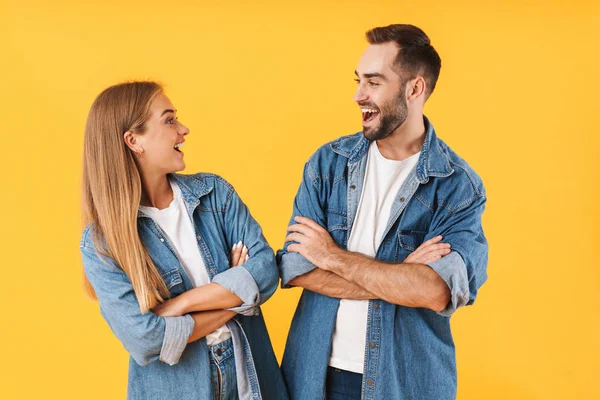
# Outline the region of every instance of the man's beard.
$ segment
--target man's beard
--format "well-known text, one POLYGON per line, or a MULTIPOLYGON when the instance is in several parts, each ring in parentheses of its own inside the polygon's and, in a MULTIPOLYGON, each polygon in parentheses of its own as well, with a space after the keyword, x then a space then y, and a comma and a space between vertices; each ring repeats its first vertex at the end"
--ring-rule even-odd
POLYGON ((379 115, 380 121, 375 127, 369 128, 364 128, 364 134, 367 139, 372 141, 381 140, 393 133, 397 128, 403 124, 407 117, 408 112, 406 99, 405 98, 405 92, 406 82, 401 88, 393 100, 387 103, 382 104, 379 115))

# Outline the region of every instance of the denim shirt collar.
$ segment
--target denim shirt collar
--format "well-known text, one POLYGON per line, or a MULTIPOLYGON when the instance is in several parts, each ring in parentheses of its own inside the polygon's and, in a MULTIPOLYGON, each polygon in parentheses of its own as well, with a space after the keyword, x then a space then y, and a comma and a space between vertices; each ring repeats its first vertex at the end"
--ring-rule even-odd
MULTIPOLYGON (((416 168, 416 174, 418 181, 422 184, 427 183, 430 177, 446 177, 451 175, 454 171, 450 164, 448 156, 442 146, 442 142, 438 139, 434 128, 426 116, 423 116, 426 129, 425 139, 416 168)), ((361 160, 367 153, 370 142, 364 135, 362 131, 354 135, 343 137, 334 141, 330 145, 331 149, 336 153, 349 159, 348 163, 353 164, 361 160)))
MULTIPOLYGON (((171 173, 167 175, 169 179, 172 179, 176 181, 181 189, 182 195, 187 207, 191 214, 198 204, 200 198, 210 193, 213 189, 213 187, 208 185, 202 180, 197 179, 193 176, 171 173)), ((148 216, 138 209, 138 218, 142 217, 146 217, 148 216)))

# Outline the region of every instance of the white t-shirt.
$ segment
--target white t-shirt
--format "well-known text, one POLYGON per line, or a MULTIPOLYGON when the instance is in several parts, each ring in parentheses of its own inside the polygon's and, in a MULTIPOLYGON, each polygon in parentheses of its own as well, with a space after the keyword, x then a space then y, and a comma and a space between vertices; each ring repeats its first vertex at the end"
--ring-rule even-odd
MULTIPOLYGON (((196 233, 191 219, 188 212, 179 187, 176 183, 170 180, 174 196, 173 200, 167 208, 160 210, 154 207, 139 206, 140 210, 155 221, 166 235, 175 251, 182 266, 194 286, 197 287, 211 283, 196 240, 196 233)), ((206 336, 207 344, 211 345, 222 342, 230 337, 230 330, 224 325, 206 336)))
MULTIPOLYGON (((401 161, 390 160, 383 157, 375 141, 370 144, 362 193, 357 212, 350 235, 347 247, 349 251, 357 252, 374 258, 382 240, 382 236, 389 220, 392 206, 401 187, 411 171, 417 164, 420 152, 401 161)), ((368 313, 368 300, 351 300, 341 299, 337 314, 329 366, 357 373, 363 374, 368 313)))

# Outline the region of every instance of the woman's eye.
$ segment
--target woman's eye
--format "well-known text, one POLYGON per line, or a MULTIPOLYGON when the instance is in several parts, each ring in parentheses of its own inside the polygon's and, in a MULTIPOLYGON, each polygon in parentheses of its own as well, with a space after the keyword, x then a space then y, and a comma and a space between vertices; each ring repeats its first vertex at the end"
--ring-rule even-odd
POLYGON ((167 119, 166 123, 168 124, 172 124, 174 121, 174 119, 172 118, 168 118, 170 119, 167 119))
POLYGON ((358 79, 354 79, 354 81, 358 84, 360 84, 360 80, 358 79))

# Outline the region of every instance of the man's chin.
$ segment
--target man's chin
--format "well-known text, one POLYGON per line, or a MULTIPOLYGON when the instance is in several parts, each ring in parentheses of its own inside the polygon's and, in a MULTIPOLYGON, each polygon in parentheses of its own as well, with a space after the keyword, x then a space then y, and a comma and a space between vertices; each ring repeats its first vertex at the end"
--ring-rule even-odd
POLYGON ((363 133, 366 139, 370 140, 371 141, 384 139, 383 138, 381 134, 381 131, 375 128, 371 127, 372 128, 367 128, 363 127, 363 133))
POLYGON ((373 140, 373 137, 376 136, 376 129, 375 129, 372 127, 364 127, 363 125, 363 133, 366 139, 367 138, 369 140, 373 140))

